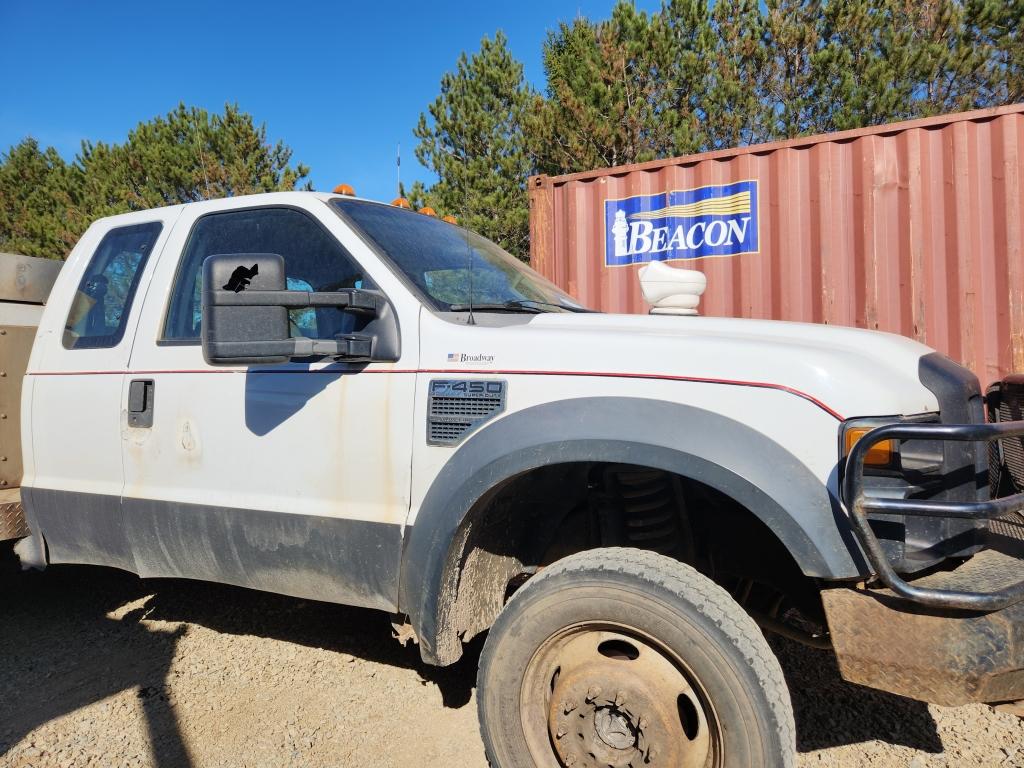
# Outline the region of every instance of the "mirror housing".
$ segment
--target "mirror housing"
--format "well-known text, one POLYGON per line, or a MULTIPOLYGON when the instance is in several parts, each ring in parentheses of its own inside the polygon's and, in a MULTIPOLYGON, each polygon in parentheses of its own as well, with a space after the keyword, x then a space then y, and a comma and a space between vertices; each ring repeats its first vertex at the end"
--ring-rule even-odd
POLYGON ((396 361, 399 357, 399 337, 397 323, 392 307, 381 292, 355 289, 331 292, 287 290, 284 260, 279 254, 216 254, 204 259, 201 304, 201 336, 204 359, 211 365, 262 364, 284 363, 294 358, 327 357, 353 362, 396 361), (361 333, 340 334, 331 340, 290 336, 288 310, 310 307, 331 307, 368 317, 369 321, 361 333))

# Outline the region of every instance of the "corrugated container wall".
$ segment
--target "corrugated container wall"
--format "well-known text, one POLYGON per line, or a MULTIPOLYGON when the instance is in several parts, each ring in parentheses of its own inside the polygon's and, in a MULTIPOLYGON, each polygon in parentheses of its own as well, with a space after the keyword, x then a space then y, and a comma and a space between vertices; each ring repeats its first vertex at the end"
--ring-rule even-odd
POLYGON ((529 179, 532 265, 588 306, 610 312, 646 313, 636 274, 652 242, 673 265, 705 271, 709 284, 701 303, 701 314, 836 324, 895 332, 923 342, 971 368, 985 385, 1012 371, 1024 371, 1024 104, 577 174, 529 179), (735 219, 735 229, 711 224, 715 217, 736 216, 737 209, 754 220, 735 219), (656 235, 652 222, 665 224, 662 235, 656 235), (712 249, 704 241, 726 241, 712 249))

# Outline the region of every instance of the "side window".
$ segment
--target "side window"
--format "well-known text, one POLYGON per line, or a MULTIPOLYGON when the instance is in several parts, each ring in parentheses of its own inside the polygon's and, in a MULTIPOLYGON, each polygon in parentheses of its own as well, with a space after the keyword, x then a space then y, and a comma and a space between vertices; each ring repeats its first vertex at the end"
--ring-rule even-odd
POLYGON ((63 335, 63 344, 66 349, 103 348, 115 347, 122 340, 136 290, 146 262, 162 228, 162 223, 155 222, 112 229, 104 236, 91 259, 73 300, 63 335))
MULTIPOLYGON (((170 342, 197 342, 200 335, 201 316, 202 264, 206 257, 216 254, 273 253, 284 257, 288 289, 297 290, 332 291, 347 288, 374 288, 359 266, 335 238, 314 219, 302 211, 286 208, 257 208, 205 215, 197 221, 191 233, 180 262, 164 327, 163 340, 170 342)), ((357 331, 366 320, 334 308, 295 309, 289 313, 292 337, 333 338, 336 334, 357 331)))

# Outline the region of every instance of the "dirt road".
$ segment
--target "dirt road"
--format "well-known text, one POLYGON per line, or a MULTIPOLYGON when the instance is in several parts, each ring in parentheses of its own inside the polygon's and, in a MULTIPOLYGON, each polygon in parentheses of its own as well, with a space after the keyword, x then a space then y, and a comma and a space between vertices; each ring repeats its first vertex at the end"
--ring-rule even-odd
MULTIPOLYGON (((485 768, 478 734, 473 686, 478 644, 455 668, 439 670, 422 665, 415 647, 403 648, 391 639, 388 617, 378 613, 295 600, 233 588, 178 581, 143 581, 117 571, 67 566, 44 573, 0 577, 0 765, 27 768, 78 766, 152 766, 156 768, 290 766, 442 766, 446 768, 485 768)), ((977 706, 955 709, 932 707, 843 683, 829 653, 778 643, 796 709, 800 766, 913 766, 1024 766, 1024 721, 977 706)))

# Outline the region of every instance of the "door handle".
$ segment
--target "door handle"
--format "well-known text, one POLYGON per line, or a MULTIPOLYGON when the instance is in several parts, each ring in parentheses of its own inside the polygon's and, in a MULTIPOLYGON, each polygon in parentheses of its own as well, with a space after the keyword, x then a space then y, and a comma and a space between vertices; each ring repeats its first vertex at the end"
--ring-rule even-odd
POLYGON ((155 384, 154 379, 138 379, 130 381, 128 400, 128 426, 139 428, 151 428, 153 423, 155 384))

